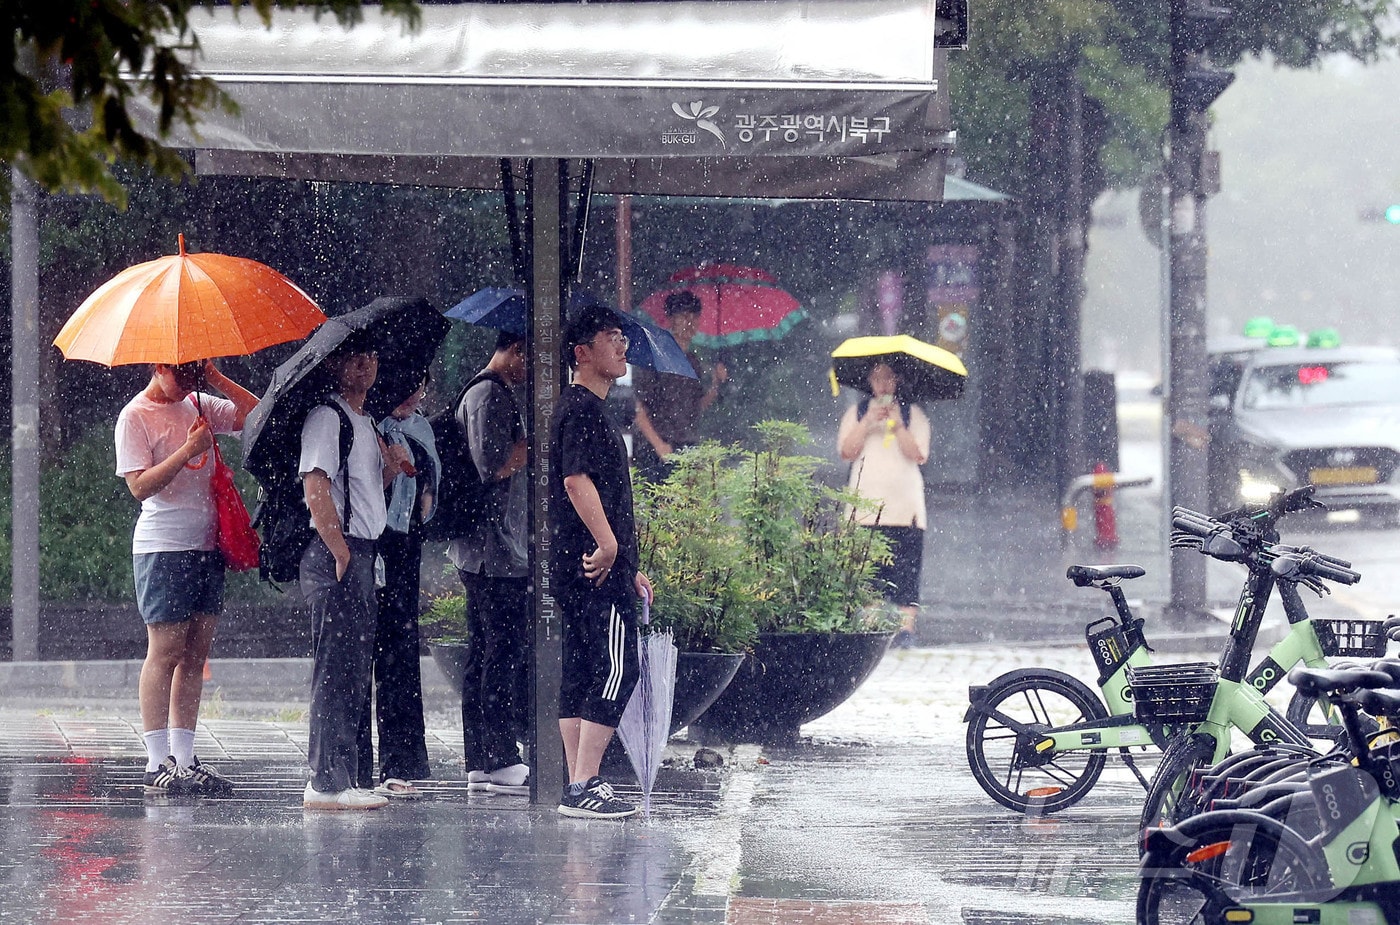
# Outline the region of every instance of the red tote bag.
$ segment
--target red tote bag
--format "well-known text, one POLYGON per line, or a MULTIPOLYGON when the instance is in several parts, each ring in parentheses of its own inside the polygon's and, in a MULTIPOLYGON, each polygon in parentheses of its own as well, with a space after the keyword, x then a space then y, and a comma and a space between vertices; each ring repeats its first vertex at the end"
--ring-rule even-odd
POLYGON ((235 483, 232 469, 222 462, 216 437, 213 448, 214 464, 210 486, 218 517, 218 548, 223 555, 227 568, 234 571, 246 571, 259 566, 260 537, 252 526, 249 512, 235 483))

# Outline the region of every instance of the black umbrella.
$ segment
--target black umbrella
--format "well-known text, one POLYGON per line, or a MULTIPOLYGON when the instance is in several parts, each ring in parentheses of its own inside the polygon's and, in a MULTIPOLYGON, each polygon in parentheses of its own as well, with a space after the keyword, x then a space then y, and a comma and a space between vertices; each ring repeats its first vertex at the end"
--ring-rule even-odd
POLYGON ((320 326, 294 355, 278 367, 258 406, 247 416, 242 434, 245 469, 267 487, 294 469, 300 445, 300 429, 308 412, 330 394, 333 386, 323 366, 324 360, 353 335, 378 351, 378 377, 366 400, 365 411, 378 421, 409 397, 421 381, 451 323, 438 309, 421 297, 386 296, 347 314, 331 317, 320 326))

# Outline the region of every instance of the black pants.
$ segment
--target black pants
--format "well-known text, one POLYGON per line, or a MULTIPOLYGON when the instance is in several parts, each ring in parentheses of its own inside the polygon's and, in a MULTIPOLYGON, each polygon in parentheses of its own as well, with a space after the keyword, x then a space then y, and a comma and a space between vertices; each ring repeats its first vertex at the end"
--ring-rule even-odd
POLYGON ((319 537, 313 537, 300 562, 299 585, 312 621, 313 668, 310 707, 308 757, 313 788, 322 792, 337 792, 357 785, 358 778, 357 732, 364 705, 369 695, 376 617, 374 585, 375 541, 347 537, 352 557, 345 576, 337 581, 334 557, 319 537))
POLYGON ((373 693, 380 749, 378 779, 374 774, 374 751, 371 733, 371 702, 367 695, 358 730, 359 786, 369 789, 386 779, 421 780, 430 776, 422 698, 418 618, 422 538, 417 528, 407 534, 386 529, 377 544, 385 566, 385 586, 377 591, 378 608, 375 633, 373 673, 373 693))
MULTIPOLYGON (((664 482, 673 470, 675 465, 672 461, 662 460, 650 443, 641 434, 636 434, 634 438, 633 461, 638 477, 654 483, 664 482)), ((692 445, 687 443, 673 444, 673 453, 692 445)))
POLYGON ((469 637, 463 683, 462 712, 464 752, 467 770, 493 771, 520 762, 518 742, 526 740, 529 720, 529 667, 533 646, 529 613, 528 578, 493 577, 461 571, 460 576, 466 590, 469 637))

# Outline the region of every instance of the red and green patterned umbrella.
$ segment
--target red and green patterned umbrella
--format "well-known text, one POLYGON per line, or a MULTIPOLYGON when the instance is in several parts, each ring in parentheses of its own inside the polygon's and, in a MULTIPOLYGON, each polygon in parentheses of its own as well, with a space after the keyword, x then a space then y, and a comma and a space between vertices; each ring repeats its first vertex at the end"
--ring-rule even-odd
POLYGON ((668 294, 688 290, 700 299, 702 309, 694 342, 698 346, 709 348, 725 348, 752 341, 780 339, 808 314, 796 298, 779 286, 775 277, 762 269, 722 263, 711 263, 680 270, 671 276, 667 287, 648 296, 641 304, 641 309, 662 324, 666 324, 665 303, 668 294))

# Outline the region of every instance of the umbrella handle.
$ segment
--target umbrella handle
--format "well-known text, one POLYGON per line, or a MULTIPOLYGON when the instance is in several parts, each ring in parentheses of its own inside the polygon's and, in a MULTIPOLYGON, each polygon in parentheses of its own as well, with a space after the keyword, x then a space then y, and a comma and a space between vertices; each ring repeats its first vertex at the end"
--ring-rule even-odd
POLYGON ((642 608, 641 625, 649 625, 650 621, 651 594, 648 592, 642 596, 642 608))

